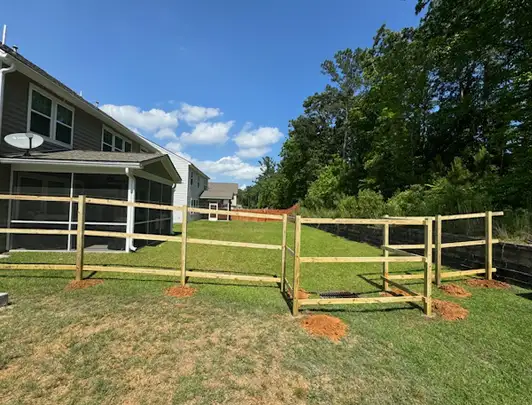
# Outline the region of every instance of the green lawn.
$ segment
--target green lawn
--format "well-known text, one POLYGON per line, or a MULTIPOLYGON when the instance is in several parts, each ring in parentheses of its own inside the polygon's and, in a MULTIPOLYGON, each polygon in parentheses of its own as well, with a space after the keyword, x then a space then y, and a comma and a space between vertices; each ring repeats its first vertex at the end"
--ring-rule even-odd
MULTIPOLYGON (((451 299, 436 291, 435 296, 459 303, 470 311, 468 320, 455 322, 425 318, 419 308, 409 305, 371 305, 318 309, 313 313, 330 313, 349 324, 349 336, 338 344, 309 336, 299 325, 300 318, 293 318, 277 286, 190 279, 190 285, 198 289, 196 296, 180 300, 162 295, 165 288, 174 284, 170 278, 107 273, 93 275, 104 280, 103 284, 83 290, 67 291, 63 289, 72 278, 72 272, 4 271, 0 273, 0 291, 8 291, 13 305, 0 311, 0 403, 5 404, 269 404, 526 404, 532 396, 532 292, 515 287, 510 290, 486 290, 467 287, 474 295, 468 299, 451 299)), ((280 251, 189 245, 187 268, 264 274, 280 274, 280 251)), ((366 280, 378 282, 379 265, 345 264, 302 264, 302 287, 312 292, 331 290, 351 290, 368 295, 378 294, 378 288, 366 280)), ((281 243, 280 223, 210 222, 190 223, 189 237, 263 243, 281 243)), ((180 244, 166 243, 130 254, 86 254, 86 263, 179 268, 180 244)), ((315 229, 303 227, 302 254, 308 256, 380 255, 379 249, 345 240, 315 229)), ((74 263, 74 255, 61 253, 15 253, 6 261, 14 263, 74 263)), ((390 265, 392 270, 418 270, 420 265, 390 265)), ((411 286, 420 290, 420 283, 411 286)))

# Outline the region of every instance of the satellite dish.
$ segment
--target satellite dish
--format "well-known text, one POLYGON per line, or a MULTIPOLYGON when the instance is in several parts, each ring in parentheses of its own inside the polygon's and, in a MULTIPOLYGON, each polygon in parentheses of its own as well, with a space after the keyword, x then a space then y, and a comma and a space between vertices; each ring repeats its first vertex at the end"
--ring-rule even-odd
POLYGON ((5 142, 14 147, 20 149, 26 150, 25 157, 30 155, 29 151, 38 147, 42 145, 44 141, 41 136, 30 132, 26 133, 16 133, 8 135, 4 138, 5 142))

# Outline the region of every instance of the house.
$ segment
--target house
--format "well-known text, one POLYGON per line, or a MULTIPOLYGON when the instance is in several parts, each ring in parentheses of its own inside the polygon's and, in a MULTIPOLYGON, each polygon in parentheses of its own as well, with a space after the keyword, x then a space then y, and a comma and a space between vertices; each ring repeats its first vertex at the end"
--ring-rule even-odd
MULTIPOLYGON (((181 183, 181 178, 168 155, 162 154, 150 143, 117 121, 24 57, 15 49, 0 43, 0 193, 66 196, 75 197, 82 194, 94 197, 163 204, 172 204, 174 186, 181 183), (36 133, 45 140, 42 146, 32 151, 30 156, 24 156, 24 152, 7 144, 4 139, 6 135, 15 133, 36 133)), ((172 229, 171 211, 139 208, 87 205, 87 229, 142 233, 170 234, 172 229)), ((0 227, 65 229, 76 230, 76 203, 2 200, 0 204, 0 227)), ((0 251, 15 249, 46 250, 74 250, 76 241, 74 236, 5 235, 0 234, 0 251)), ((86 237, 87 248, 132 251, 146 242, 138 240, 95 237, 86 237)))
MULTIPOLYGON (((201 195, 199 204, 200 208, 204 208, 229 211, 237 205, 238 183, 226 183, 208 182, 208 188, 201 195)), ((213 220, 221 219, 224 220, 228 218, 223 215, 220 219, 214 213, 207 218, 213 220)))
MULTIPOLYGON (((173 199, 174 205, 187 205, 193 207, 199 207, 200 196, 207 189, 209 177, 199 169, 190 161, 181 156, 162 147, 148 140, 147 141, 161 153, 168 154, 175 168, 182 178, 182 182, 174 187, 174 197, 173 199)), ((182 223, 182 212, 178 211, 174 211, 173 216, 173 223, 182 223)), ((201 216, 197 214, 189 214, 189 220, 199 220, 201 216)))

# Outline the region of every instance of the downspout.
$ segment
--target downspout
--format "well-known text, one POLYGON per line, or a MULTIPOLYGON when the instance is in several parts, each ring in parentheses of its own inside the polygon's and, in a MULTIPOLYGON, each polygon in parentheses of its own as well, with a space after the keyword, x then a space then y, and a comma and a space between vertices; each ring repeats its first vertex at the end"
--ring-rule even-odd
MULTIPOLYGON (((8 61, 7 57, 7 53, 0 51, 0 144, 2 141, 2 130, 3 106, 5 82, 5 76, 10 73, 16 70, 16 65, 12 62, 8 61), (6 68, 1 68, 4 63, 9 66, 6 68)), ((7 227, 10 228, 11 226, 11 218, 12 200, 8 200, 8 210, 7 227)), ((11 235, 7 233, 6 238, 6 251, 10 250, 11 235)), ((13 171, 11 170, 9 192, 10 194, 12 191, 13 171)))
MULTIPOLYGON (((125 173, 128 178, 128 202, 135 202, 136 184, 136 180, 130 168, 126 168, 125 173)), ((127 218, 126 233, 134 233, 135 215, 135 207, 131 206, 127 206, 127 218)), ((134 246, 134 242, 133 238, 126 238, 126 252, 134 252, 138 249, 134 246)))
POLYGON ((5 75, 12 72, 16 70, 16 67, 14 63, 9 61, 7 57, 7 53, 0 51, 0 136, 1 138, 2 130, 3 106, 4 97, 5 79, 5 75), (3 63, 10 65, 6 68, 1 68, 3 63))

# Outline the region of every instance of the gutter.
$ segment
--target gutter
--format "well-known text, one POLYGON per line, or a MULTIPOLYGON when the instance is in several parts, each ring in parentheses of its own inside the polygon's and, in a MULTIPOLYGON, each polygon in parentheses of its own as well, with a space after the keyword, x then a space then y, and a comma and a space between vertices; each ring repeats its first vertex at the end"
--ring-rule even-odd
POLYGON ((7 57, 7 53, 0 51, 0 108, 0 143, 1 141, 2 126, 3 110, 4 91, 5 83, 5 75, 12 72, 16 70, 16 67, 14 63, 9 61, 7 57), (4 63, 10 65, 6 68, 1 68, 1 65, 4 63))
POLYGON ((43 159, 38 159, 4 158, 0 158, 0 163, 13 163, 36 164, 42 164, 74 166, 93 167, 109 167, 131 169, 142 169, 144 165, 137 163, 116 162, 102 161, 81 161, 65 160, 43 159))

